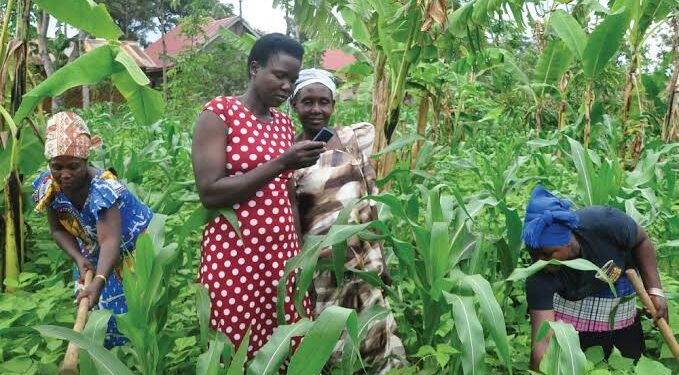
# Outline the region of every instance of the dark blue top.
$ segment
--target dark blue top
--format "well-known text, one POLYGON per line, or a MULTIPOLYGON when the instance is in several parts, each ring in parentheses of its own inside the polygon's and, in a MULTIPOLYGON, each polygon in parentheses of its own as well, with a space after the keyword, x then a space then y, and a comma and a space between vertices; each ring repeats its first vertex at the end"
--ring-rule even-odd
MULTIPOLYGON (((581 246, 581 258, 586 259, 601 268, 608 262, 612 262, 617 269, 621 271, 620 276, 614 280, 617 291, 618 297, 628 295, 634 292, 625 273, 625 269, 634 267, 631 252, 637 242, 637 224, 633 219, 624 213, 614 208, 605 206, 592 206, 576 211, 579 218, 579 225, 572 231, 581 246)), ((529 277, 526 281, 526 296, 529 309, 540 310, 551 310, 553 306, 553 297, 555 292, 567 300, 579 300, 589 296, 595 296, 609 298, 613 296, 607 283, 597 278, 595 271, 578 271, 564 266, 556 273, 539 272, 529 277)))

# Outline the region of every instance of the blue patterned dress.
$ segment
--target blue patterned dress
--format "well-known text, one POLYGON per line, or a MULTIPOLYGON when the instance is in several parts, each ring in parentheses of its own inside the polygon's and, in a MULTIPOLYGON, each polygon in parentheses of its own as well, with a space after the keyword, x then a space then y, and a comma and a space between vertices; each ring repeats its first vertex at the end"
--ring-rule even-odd
MULTIPOLYGON (((126 338, 117 331, 115 315, 127 312, 127 307, 122 285, 122 266, 134 249, 137 237, 146 229, 153 215, 150 209, 132 194, 110 171, 99 171, 91 181, 88 196, 81 211, 72 204, 53 179, 48 169, 33 183, 34 192, 33 199, 36 204, 36 211, 41 212, 48 208, 53 210, 63 227, 76 238, 81 254, 91 261, 96 269, 99 253, 98 239, 96 226, 101 212, 115 206, 119 209, 121 220, 121 260, 109 277, 101 293, 97 308, 110 310, 114 315, 109 322, 104 346, 110 347, 125 344, 126 338)), ((74 262, 73 273, 76 289, 80 278, 78 269, 74 262)))

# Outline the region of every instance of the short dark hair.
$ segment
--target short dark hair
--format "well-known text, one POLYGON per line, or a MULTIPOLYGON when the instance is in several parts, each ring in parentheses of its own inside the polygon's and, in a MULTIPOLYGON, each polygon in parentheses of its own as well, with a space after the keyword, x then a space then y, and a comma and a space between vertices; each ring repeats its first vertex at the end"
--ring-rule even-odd
POLYGON ((260 66, 264 66, 268 63, 270 56, 280 53, 284 53, 301 61, 302 61, 304 53, 304 48, 299 42, 281 33, 271 33, 263 36, 256 41, 250 51, 247 62, 247 69, 248 77, 250 77, 250 67, 253 61, 257 61, 260 66))

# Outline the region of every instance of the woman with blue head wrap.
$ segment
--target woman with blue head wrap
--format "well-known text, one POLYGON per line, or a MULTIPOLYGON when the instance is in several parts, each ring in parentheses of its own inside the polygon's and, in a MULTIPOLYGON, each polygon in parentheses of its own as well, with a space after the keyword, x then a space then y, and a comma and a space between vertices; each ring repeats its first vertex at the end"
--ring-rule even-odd
POLYGON ((638 269, 658 312, 657 317, 667 317, 667 304, 661 287, 657 268, 655 251, 645 231, 631 218, 615 208, 603 206, 594 206, 572 211, 570 203, 557 197, 539 185, 534 188, 526 210, 522 238, 534 260, 555 260, 564 261, 579 258, 586 259, 603 269, 616 288, 615 295, 604 281, 593 272, 575 270, 567 267, 549 266, 526 280, 526 292, 532 327, 532 340, 531 367, 536 370, 549 342, 549 336, 539 342, 535 341, 537 331, 545 320, 559 320, 572 324, 579 333, 582 350, 592 346, 602 346, 606 356, 610 355, 613 346, 617 347, 624 356, 637 359, 641 356, 644 342, 634 296, 634 290, 624 271, 627 267, 638 269))

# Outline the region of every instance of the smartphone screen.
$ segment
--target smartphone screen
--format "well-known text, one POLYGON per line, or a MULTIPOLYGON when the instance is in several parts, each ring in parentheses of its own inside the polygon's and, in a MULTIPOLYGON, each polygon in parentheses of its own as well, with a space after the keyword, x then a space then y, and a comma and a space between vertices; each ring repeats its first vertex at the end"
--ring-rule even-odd
POLYGON ((323 142, 328 142, 333 136, 333 135, 332 131, 327 128, 324 127, 317 133, 313 140, 315 143, 316 141, 323 142))

